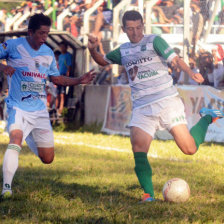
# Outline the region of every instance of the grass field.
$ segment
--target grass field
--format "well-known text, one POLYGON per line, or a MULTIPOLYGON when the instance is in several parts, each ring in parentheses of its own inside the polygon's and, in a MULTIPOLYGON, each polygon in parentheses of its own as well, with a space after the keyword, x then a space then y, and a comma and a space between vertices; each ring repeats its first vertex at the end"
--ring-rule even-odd
MULTIPOLYGON (((187 181, 191 189, 191 196, 188 202, 180 204, 174 204, 161 201, 151 203, 139 204, 142 193, 133 170, 134 165, 129 138, 126 137, 87 133, 56 133, 55 134, 56 157, 52 165, 43 165, 25 145, 20 156, 19 167, 13 183, 14 197, 9 201, 0 202, 0 223, 95 223, 103 223, 107 224, 114 223, 224 223, 224 145, 218 144, 204 144, 195 156, 187 156, 181 153, 173 141, 154 141, 150 149, 149 157, 153 170, 153 178, 156 197, 162 199, 162 189, 165 182, 174 177, 180 177, 187 181)), ((7 136, 0 134, 0 161, 1 165, 8 140, 7 136)), ((2 179, 2 172, 0 178, 2 179)))

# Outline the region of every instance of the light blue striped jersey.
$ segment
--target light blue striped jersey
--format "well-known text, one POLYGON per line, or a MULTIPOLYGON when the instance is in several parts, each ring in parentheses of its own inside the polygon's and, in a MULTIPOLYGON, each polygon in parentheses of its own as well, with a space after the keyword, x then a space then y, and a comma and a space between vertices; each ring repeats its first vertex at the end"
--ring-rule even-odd
POLYGON ((0 44, 0 59, 6 59, 8 65, 9 65, 16 69, 15 73, 10 78, 8 75, 9 94, 5 101, 6 101, 8 107, 11 107, 15 106, 23 110, 28 111, 38 111, 46 109, 46 95, 45 88, 46 80, 48 76, 58 76, 60 75, 57 67, 53 51, 46 45, 44 43, 38 50, 34 50, 27 41, 24 37, 14 39, 10 39, 4 43, 0 44))
POLYGON ((173 84, 173 80, 171 76, 168 72, 168 68, 167 61, 171 62, 176 55, 171 47, 161 37, 154 35, 145 35, 140 42, 136 43, 130 43, 130 42, 122 44, 120 47, 108 53, 104 58, 108 63, 113 63, 123 65, 128 75, 129 80, 129 84, 131 88, 132 99, 133 105, 133 109, 143 107, 150 104, 160 101, 160 100, 178 95, 177 89, 173 84))

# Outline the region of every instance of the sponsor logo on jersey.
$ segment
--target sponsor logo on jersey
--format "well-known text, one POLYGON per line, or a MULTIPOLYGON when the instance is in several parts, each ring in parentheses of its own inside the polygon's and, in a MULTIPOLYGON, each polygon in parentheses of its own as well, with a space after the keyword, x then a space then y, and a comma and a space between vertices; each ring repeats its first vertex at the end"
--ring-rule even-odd
POLYGON ((134 67, 129 69, 128 72, 129 76, 132 81, 134 81, 135 78, 138 72, 138 68, 139 67, 135 66, 134 67))
POLYGON ((145 58, 141 58, 135 61, 128 62, 126 65, 127 68, 133 65, 141 64, 147 62, 151 61, 153 59, 150 57, 143 57, 145 58))
POLYGON ((35 95, 30 94, 26 96, 21 98, 21 101, 23 101, 27 99, 33 99, 34 100, 42 98, 46 98, 46 95, 39 95, 41 94, 35 95))
POLYGON ((38 69, 40 66, 39 62, 35 60, 35 67, 38 69))
POLYGON ((44 73, 40 73, 30 72, 22 71, 22 75, 24 76, 37 78, 46 79, 46 75, 44 73))
POLYGON ((140 78, 140 80, 143 79, 149 78, 158 74, 160 74, 156 71, 142 71, 144 72, 139 72, 137 76, 139 80, 140 78))
POLYGON ((37 92, 39 93, 44 92, 45 88, 45 84, 43 83, 32 82, 28 82, 22 81, 21 84, 21 91, 24 92, 37 92))
POLYGON ((6 50, 8 44, 5 42, 1 44, 4 50, 5 49, 6 50))
POLYGON ((129 51, 125 51, 125 55, 128 55, 129 53, 129 51))
POLYGON ((146 51, 146 45, 142 45, 141 47, 141 51, 146 51))

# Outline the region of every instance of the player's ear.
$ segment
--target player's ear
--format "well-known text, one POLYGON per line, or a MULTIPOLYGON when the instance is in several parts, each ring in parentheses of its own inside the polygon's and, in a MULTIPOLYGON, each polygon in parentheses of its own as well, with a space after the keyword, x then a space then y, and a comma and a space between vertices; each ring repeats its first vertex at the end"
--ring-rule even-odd
POLYGON ((121 26, 123 32, 126 33, 125 28, 124 26, 121 26))
POLYGON ((33 34, 33 30, 29 29, 28 30, 28 36, 32 36, 33 34))

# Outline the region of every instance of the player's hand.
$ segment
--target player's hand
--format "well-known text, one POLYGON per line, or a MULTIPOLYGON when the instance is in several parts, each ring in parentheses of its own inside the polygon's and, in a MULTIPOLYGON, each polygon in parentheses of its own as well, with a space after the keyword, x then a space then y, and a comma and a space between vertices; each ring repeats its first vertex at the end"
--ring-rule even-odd
POLYGON ((90 84, 92 81, 96 76, 96 73, 93 69, 91 70, 80 77, 80 84, 90 84))
POLYGON ((3 74, 7 75, 11 76, 10 77, 14 74, 15 70, 14 68, 8 65, 2 65, 2 68, 3 74))
POLYGON ((200 73, 194 73, 191 77, 192 79, 198 83, 200 83, 204 82, 204 78, 203 77, 200 73))
POLYGON ((88 49, 91 50, 96 49, 98 46, 98 39, 95 35, 91 34, 87 34, 88 38, 88 49))

